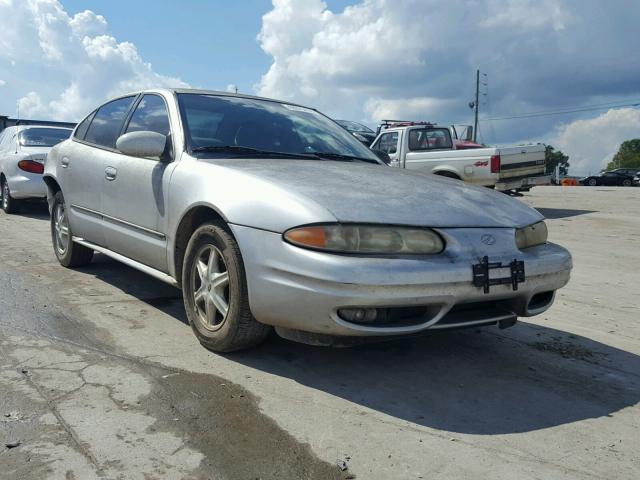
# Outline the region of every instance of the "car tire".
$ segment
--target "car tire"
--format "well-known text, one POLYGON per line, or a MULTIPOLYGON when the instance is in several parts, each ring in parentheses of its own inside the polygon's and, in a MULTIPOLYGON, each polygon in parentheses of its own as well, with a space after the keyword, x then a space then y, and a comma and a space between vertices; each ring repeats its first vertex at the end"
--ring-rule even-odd
POLYGON ((240 249, 224 223, 214 222, 203 224, 193 233, 186 249, 182 273, 182 285, 185 308, 189 322, 197 338, 204 347, 215 352, 231 352, 249 348, 262 343, 272 328, 255 320, 250 310, 246 277, 240 249))
POLYGON ((51 212, 51 229, 52 241, 54 252, 60 264, 69 268, 82 266, 91 262, 94 254, 93 250, 72 241, 72 231, 68 221, 68 216, 66 212, 66 206, 62 192, 58 191, 55 195, 53 200, 51 212))
POLYGON ((0 186, 1 190, 1 205, 3 210, 8 214, 13 214, 18 212, 21 206, 21 202, 11 197, 9 186, 7 180, 3 176, 2 181, 0 186))
POLYGON ((590 186, 597 186, 598 184, 597 180, 595 179, 589 179, 587 183, 590 186))
POLYGON ((627 179, 624 179, 622 183, 623 186, 628 187, 632 185, 632 184, 631 180, 627 179))

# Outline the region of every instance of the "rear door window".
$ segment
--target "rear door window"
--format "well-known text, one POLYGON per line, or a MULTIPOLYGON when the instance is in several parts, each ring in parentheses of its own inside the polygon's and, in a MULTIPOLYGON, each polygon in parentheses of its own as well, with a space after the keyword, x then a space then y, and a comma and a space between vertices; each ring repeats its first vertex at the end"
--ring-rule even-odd
POLYGON ((99 108, 92 120, 85 136, 85 141, 101 146, 111 148, 115 148, 116 141, 119 135, 128 112, 135 98, 136 97, 132 96, 118 99, 108 103, 99 108))
POLYGON ((412 129, 409 133, 409 149, 412 151, 418 151, 438 149, 452 149, 452 140, 448 129, 412 129))
POLYGON ((170 127, 168 113, 165 102, 159 95, 148 94, 143 96, 141 100, 136 107, 127 127, 126 132, 147 131, 151 131, 165 135, 170 134, 170 127))

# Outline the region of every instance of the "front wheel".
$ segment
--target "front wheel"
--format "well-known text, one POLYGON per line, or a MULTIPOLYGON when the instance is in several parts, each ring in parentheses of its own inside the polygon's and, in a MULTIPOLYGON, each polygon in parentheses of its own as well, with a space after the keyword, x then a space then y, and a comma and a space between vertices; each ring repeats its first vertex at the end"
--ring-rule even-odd
POLYGON ((596 179, 589 179, 591 180, 587 180, 589 181, 587 182, 589 186, 597 186, 598 183, 596 179))
POLYGON ((20 202, 12 197, 11 196, 10 189, 6 178, 3 178, 0 186, 1 190, 1 199, 2 209, 8 214, 17 213, 20 207, 20 202))
POLYGON ((82 245, 77 244, 72 241, 72 232, 69 224, 65 201, 61 191, 59 191, 55 194, 52 207, 51 220, 51 233, 54 252, 60 264, 66 267, 76 267, 85 265, 91 262, 94 251, 82 245))
POLYGON ((631 180, 627 179, 624 179, 622 183, 623 186, 628 187, 632 185, 632 184, 631 180))
POLYGON ((183 265, 182 280, 183 295, 187 317, 194 332, 201 344, 212 351, 221 352, 230 352, 248 348, 263 342, 271 328, 254 319, 249 307, 248 292, 243 262, 238 245, 222 223, 213 222, 202 225, 193 234, 188 244, 183 265))

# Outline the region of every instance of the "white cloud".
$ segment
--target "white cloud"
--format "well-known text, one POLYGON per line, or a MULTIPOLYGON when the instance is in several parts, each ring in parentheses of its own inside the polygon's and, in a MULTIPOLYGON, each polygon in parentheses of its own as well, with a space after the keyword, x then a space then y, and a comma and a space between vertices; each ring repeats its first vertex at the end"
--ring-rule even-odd
MULTIPOLYGON (((592 104, 637 99, 640 94, 640 63, 634 61, 640 2, 603 2, 596 0, 451 0, 364 0, 341 11, 331 11, 322 0, 273 0, 273 9, 264 16, 258 40, 263 50, 272 57, 272 64, 255 88, 260 95, 294 101, 316 107, 337 118, 359 120, 373 125, 383 118, 395 117, 446 122, 472 123, 472 113, 468 106, 474 95, 476 67, 487 73, 481 86, 483 94, 489 89, 490 96, 481 96, 481 117, 504 116, 592 104)), ((561 121, 573 118, 554 116, 495 122, 481 121, 481 132, 485 141, 504 144, 527 138, 536 141, 548 139, 561 121)))
POLYGON ((435 119, 440 113, 445 112, 447 108, 451 106, 451 100, 429 97, 415 97, 411 98, 389 99, 373 98, 365 102, 365 110, 370 118, 379 119, 414 120, 421 120, 425 112, 431 112, 435 119))
POLYGON ((592 119, 580 120, 561 126, 551 144, 570 156, 570 170, 572 174, 591 174, 596 173, 603 169, 616 153, 623 141, 640 137, 640 110, 629 108, 610 110, 592 119))
POLYGON ((0 80, 0 87, 1 87, 5 85, 6 85, 6 81, 1 79, 0 80))
POLYGON ((120 42, 108 33, 108 24, 104 17, 88 10, 70 16, 58 0, 1 0, 0 5, 0 68, 12 86, 8 94, 3 94, 0 105, 2 111, 12 114, 16 106, 8 103, 17 99, 21 116, 41 117, 50 119, 76 121, 101 102, 111 97, 137 89, 166 86, 187 86, 181 79, 160 74, 154 71, 151 65, 141 58, 135 45, 129 42, 120 42))

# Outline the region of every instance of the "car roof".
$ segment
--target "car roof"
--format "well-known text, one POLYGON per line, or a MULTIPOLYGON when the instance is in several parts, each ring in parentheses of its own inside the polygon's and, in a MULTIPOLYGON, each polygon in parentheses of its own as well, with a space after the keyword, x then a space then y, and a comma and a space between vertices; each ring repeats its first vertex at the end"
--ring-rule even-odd
POLYGON ((149 93, 187 94, 207 95, 216 96, 234 97, 265 101, 291 105, 318 111, 315 108, 287 101, 239 93, 235 93, 231 92, 201 89, 183 88, 160 88, 158 89, 151 89, 133 92, 117 97, 118 98, 126 96, 149 93))

